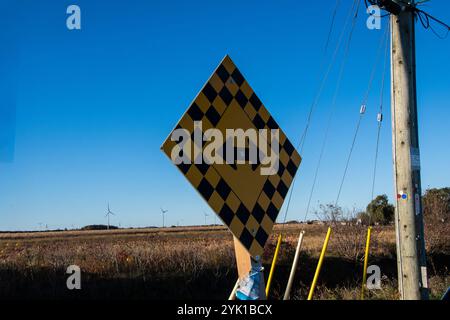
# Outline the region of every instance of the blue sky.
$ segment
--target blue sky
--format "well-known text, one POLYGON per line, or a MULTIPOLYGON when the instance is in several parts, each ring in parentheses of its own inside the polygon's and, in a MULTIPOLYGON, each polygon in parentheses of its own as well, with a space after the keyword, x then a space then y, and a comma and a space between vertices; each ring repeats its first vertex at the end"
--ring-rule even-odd
MULTIPOLYGON (((105 216, 108 200, 115 215, 111 222, 126 227, 161 225, 160 205, 168 210, 166 224, 204 224, 203 210, 211 213, 209 207, 159 149, 161 144, 224 55, 229 54, 273 116, 295 144, 299 141, 319 80, 319 67, 324 59, 324 46, 335 0, 320 2, 235 0, 225 1, 108 1, 104 0, 50 1, 0 1, 0 230, 36 230, 41 222, 53 229, 106 222, 105 216), (66 27, 66 8, 71 4, 80 5, 82 15, 82 29, 70 31, 66 27)), ((450 157, 448 120, 450 116, 450 38, 441 40, 417 24, 417 78, 423 188, 450 186, 450 157)), ((330 132, 312 204, 334 202, 364 93, 379 41, 384 30, 368 30, 365 25, 367 17, 362 9, 356 26, 330 132)), ((373 166, 381 72, 380 63, 339 204, 348 208, 364 208, 369 201, 373 166)), ((288 216, 288 220, 303 218, 338 73, 338 63, 333 69, 315 113, 302 155, 303 159, 288 216)), ((389 84, 384 98, 385 116, 381 135, 376 194, 385 193, 393 199, 389 84)), ((325 56, 329 60, 351 2, 341 0, 328 52, 325 56)), ((432 0, 425 9, 443 20, 450 21, 450 3, 445 0, 432 0)))

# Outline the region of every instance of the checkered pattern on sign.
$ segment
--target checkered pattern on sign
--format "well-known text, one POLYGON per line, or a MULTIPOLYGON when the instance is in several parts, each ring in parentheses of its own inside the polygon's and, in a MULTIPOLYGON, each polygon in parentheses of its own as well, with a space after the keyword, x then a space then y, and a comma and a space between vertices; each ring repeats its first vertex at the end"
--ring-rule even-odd
MULTIPOLYGON (((177 165, 179 169, 207 202, 233 234, 239 240, 252 256, 261 255, 267 240, 272 231, 274 224, 301 161, 301 157, 252 89, 230 58, 226 56, 182 117, 175 129, 185 129, 190 134, 193 152, 189 155, 193 163, 177 165), (195 133, 201 134, 212 127, 220 130, 225 138, 226 129, 279 129, 279 168, 275 175, 262 176, 260 171, 262 164, 225 164, 195 164, 193 160, 202 155, 202 145, 198 146, 194 140, 195 133), (194 127, 194 121, 202 121, 202 127, 194 127)), ((170 158, 174 149, 177 145, 177 141, 172 141, 171 134, 166 140, 162 147, 164 153, 170 158)), ((248 144, 245 150, 235 150, 235 154, 240 151, 246 154, 248 159, 248 144)))

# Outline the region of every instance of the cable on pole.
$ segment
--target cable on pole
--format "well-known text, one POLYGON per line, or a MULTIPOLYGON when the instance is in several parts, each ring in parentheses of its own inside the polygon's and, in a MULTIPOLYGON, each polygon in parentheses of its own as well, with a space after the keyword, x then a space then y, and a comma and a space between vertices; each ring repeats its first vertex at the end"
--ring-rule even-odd
POLYGON ((325 52, 327 52, 328 47, 331 37, 334 26, 336 14, 341 0, 336 0, 336 3, 334 8, 330 25, 325 46, 325 52))
POLYGON ((320 167, 321 161, 323 156, 331 125, 334 114, 337 97, 342 79, 345 67, 349 52, 350 45, 352 38, 353 33, 358 15, 360 2, 357 0, 355 0, 352 7, 351 12, 355 11, 352 22, 351 28, 345 49, 345 50, 335 89, 332 102, 330 109, 330 112, 323 141, 322 144, 320 153, 316 168, 312 186, 310 192, 308 200, 307 208, 305 213, 304 220, 308 217, 311 202, 317 180, 318 174, 320 167), (356 10, 354 9, 356 4, 356 10))
POLYGON ((359 7, 359 0, 354 0, 353 4, 348 14, 343 28, 340 35, 331 59, 329 64, 323 76, 318 89, 315 95, 312 103, 310 107, 308 115, 306 124, 297 147, 300 151, 301 155, 303 150, 304 145, 311 122, 313 113, 317 106, 320 99, 326 82, 328 78, 336 59, 343 40, 344 39, 345 31, 349 22, 356 3, 358 2, 359 7))
MULTIPOLYGON (((344 26, 341 31, 339 38, 334 51, 332 55, 331 59, 323 76, 315 96, 311 105, 309 111, 306 124, 299 141, 297 145, 297 149, 299 149, 301 155, 303 150, 304 144, 306 137, 312 118, 312 114, 317 105, 319 101, 325 84, 327 80, 340 48, 345 35, 345 31, 352 15, 353 10, 357 0, 354 0, 353 5, 349 11, 345 21, 344 26)), ((286 206, 284 218, 283 223, 283 229, 286 222, 292 196, 295 186, 296 179, 298 175, 296 175, 293 180, 289 193, 288 201, 286 206)), ((335 14, 337 10, 341 0, 337 0, 332 19, 327 39, 325 49, 326 47, 325 54, 327 49, 334 25, 335 14)))
POLYGON ((381 17, 389 16, 391 14, 397 15, 401 13, 406 11, 410 11, 414 12, 416 19, 420 21, 424 29, 430 29, 437 37, 441 39, 445 39, 448 35, 450 31, 450 26, 446 23, 441 20, 422 10, 416 7, 429 0, 420 1, 416 3, 412 3, 411 1, 397 0, 365 0, 366 7, 370 5, 375 5, 388 12, 388 13, 381 17), (439 35, 433 26, 431 22, 431 20, 447 30, 444 36, 439 35))
POLYGON ((425 29, 429 29, 440 39, 446 39, 450 31, 450 26, 445 23, 442 21, 432 16, 426 12, 420 9, 416 8, 415 7, 416 16, 421 23, 422 25, 425 29), (446 28, 446 34, 443 36, 439 35, 430 22, 430 20, 431 20, 446 28))
MULTIPOLYGON (((374 194, 375 183, 376 179, 377 163, 379 148, 380 135, 383 119, 383 110, 385 81, 386 77, 388 58, 388 54, 389 44, 388 46, 389 37, 386 37, 385 50, 384 62, 383 71, 381 82, 380 95, 380 101, 379 110, 377 116, 377 121, 378 125, 377 128, 377 133, 375 153, 374 166, 372 183, 371 194, 371 200, 373 200, 374 194)), ((389 23, 387 28, 390 29, 389 23)))
POLYGON ((361 124, 363 118, 366 110, 366 106, 369 95, 371 91, 373 82, 381 52, 382 52, 383 44, 385 44, 385 39, 388 38, 388 34, 389 28, 386 28, 386 30, 382 37, 381 37, 375 61, 373 65, 368 85, 367 89, 361 104, 359 115, 351 146, 346 162, 344 171, 339 187, 338 192, 335 203, 335 206, 338 206, 338 204, 342 190, 348 170, 352 154, 354 149, 361 124))

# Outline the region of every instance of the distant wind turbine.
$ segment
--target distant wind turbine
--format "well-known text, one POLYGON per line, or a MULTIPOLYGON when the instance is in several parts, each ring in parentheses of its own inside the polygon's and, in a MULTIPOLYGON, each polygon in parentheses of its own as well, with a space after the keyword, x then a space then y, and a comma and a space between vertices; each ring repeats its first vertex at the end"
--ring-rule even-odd
POLYGON ((165 215, 168 211, 169 210, 164 210, 162 207, 160 208, 161 210, 163 220, 163 224, 162 226, 164 229, 165 225, 165 215))
POLYGON ((115 215, 115 213, 113 213, 110 209, 109 202, 108 204, 108 210, 105 216, 106 217, 107 217, 108 222, 107 226, 107 230, 111 229, 110 228, 110 215, 115 215))
POLYGON ((205 227, 207 224, 207 217, 210 215, 208 214, 204 211, 203 211, 205 219, 205 227))

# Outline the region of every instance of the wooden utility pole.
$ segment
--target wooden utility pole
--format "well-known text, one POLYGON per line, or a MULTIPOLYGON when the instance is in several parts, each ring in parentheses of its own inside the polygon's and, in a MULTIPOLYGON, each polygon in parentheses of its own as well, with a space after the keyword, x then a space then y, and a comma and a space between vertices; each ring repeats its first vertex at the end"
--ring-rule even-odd
POLYGON ((416 86, 415 38, 414 12, 408 9, 397 15, 391 15, 391 75, 392 79, 391 92, 391 101, 393 144, 393 157, 396 203, 395 218, 397 249, 398 281, 401 298, 405 300, 411 300, 428 299, 428 287, 421 198, 420 160, 418 132, 416 86))

